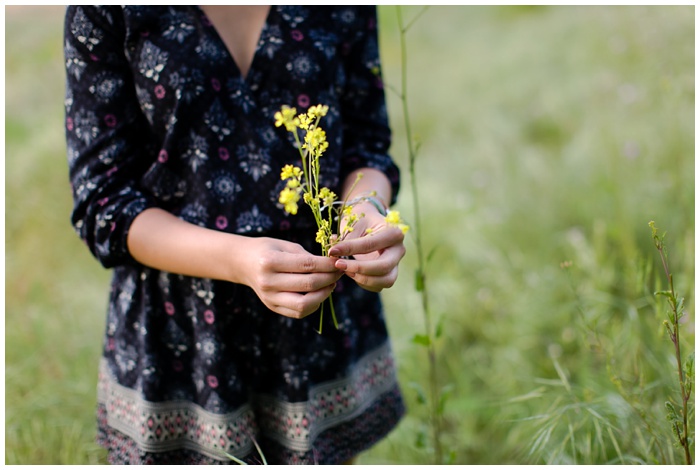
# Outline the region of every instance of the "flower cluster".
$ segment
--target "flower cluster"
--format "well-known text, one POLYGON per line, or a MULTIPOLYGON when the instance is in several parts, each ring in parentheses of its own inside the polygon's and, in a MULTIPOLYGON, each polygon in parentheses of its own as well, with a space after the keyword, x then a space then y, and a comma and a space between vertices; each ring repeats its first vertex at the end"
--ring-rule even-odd
MULTIPOLYGON (((276 128, 284 126, 287 131, 293 134, 301 158, 302 168, 290 164, 283 166, 280 177, 286 183, 285 188, 281 191, 278 199, 287 213, 294 215, 298 213, 298 204, 301 198, 310 207, 318 227, 315 240, 322 246, 323 255, 327 256, 331 247, 354 231, 355 225, 365 214, 353 212, 354 204, 373 199, 374 193, 367 196, 356 198, 349 202, 339 201, 337 195, 327 187, 319 186, 320 159, 328 148, 325 131, 319 126, 320 119, 325 116, 329 109, 326 105, 311 106, 306 113, 297 115, 295 107, 283 106, 274 116, 276 128), (300 131, 303 131, 303 142, 300 136, 300 131)), ((405 233, 409 228, 401 219, 398 211, 388 211, 385 219, 388 226, 396 226, 405 233)), ((338 329, 332 299, 330 305, 334 324, 338 329)), ((349 191, 351 192, 362 176, 360 172, 349 191)), ((321 310, 321 327, 323 320, 323 304, 321 310)), ((370 235, 372 230, 366 229, 365 234, 370 235)))
POLYGON ((389 210, 386 214, 385 219, 388 225, 397 227, 405 234, 409 230, 409 226, 402 220, 398 211, 393 210, 389 210))
POLYGON ((337 195, 326 187, 320 187, 319 183, 320 167, 320 159, 328 147, 325 131, 319 126, 320 119, 328 113, 328 105, 311 106, 306 113, 297 115, 295 108, 284 106, 275 115, 275 125, 279 127, 284 126, 286 130, 293 134, 300 152, 303 168, 296 167, 292 165, 284 165, 281 174, 281 179, 286 181, 286 186, 279 195, 279 202, 284 206, 284 210, 293 215, 297 213, 299 200, 303 198, 304 202, 311 208, 317 223, 318 229, 316 240, 322 245, 325 256, 332 244, 337 239, 334 235, 332 227, 334 222, 333 209, 337 199, 337 195), (299 130, 304 131, 303 143, 299 136, 299 130), (325 208, 328 215, 324 217, 325 208))

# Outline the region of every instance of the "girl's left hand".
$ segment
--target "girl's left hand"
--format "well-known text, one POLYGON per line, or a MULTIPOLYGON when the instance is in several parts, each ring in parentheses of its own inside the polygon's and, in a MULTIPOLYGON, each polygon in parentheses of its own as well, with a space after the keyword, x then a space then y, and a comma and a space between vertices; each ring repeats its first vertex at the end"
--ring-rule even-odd
POLYGON ((363 204, 361 208, 356 206, 355 211, 364 210, 365 216, 359 219, 352 232, 330 249, 329 256, 334 257, 350 257, 354 259, 338 259, 334 266, 345 273, 366 290, 377 292, 393 286, 398 276, 398 264, 405 254, 406 250, 403 243, 404 234, 399 228, 389 225, 381 214, 370 204, 363 204), (371 233, 366 233, 369 228, 371 233))

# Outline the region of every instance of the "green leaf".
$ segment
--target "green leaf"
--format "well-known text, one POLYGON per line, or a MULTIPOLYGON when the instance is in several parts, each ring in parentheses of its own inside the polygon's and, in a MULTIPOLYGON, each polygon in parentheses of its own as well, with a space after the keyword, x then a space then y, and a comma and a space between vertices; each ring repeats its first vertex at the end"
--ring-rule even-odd
POLYGON ((422 405, 426 404, 427 400, 426 396, 422 387, 419 383, 415 382, 411 382, 407 385, 415 391, 417 396, 416 397, 418 403, 422 405))
POLYGON ((443 456, 444 464, 449 465, 451 465, 455 463, 457 458, 457 455, 455 450, 451 450, 444 458, 443 456))
POLYGON ((454 389, 454 387, 451 383, 442 387, 441 389, 437 411, 438 415, 443 415, 444 411, 447 400, 454 389))
POLYGON ((431 341, 428 335, 418 334, 417 334, 413 337, 412 342, 414 343, 423 346, 430 346, 431 342, 431 341))
POLYGON ((420 430, 417 432, 415 444, 417 448, 421 449, 425 448, 427 443, 427 438, 426 433, 424 430, 420 430))
POLYGON ((421 293, 424 289, 424 277, 422 272, 420 268, 417 268, 415 272, 415 290, 421 293))
POLYGON ((659 295, 667 297, 670 299, 672 298, 672 292, 668 290, 664 291, 658 291, 654 292, 654 295, 659 295))
POLYGON ((676 305, 676 309, 678 313, 678 318, 680 318, 685 314, 684 309, 684 298, 680 298, 677 303, 676 305))
POLYGON ((426 258, 426 262, 430 262, 432 258, 437 251, 440 246, 441 245, 435 245, 428 254, 426 258))
POLYGON ((437 339, 441 337, 443 332, 443 327, 445 315, 443 313, 440 317, 436 326, 435 333, 435 338, 437 339))
POLYGON ((695 376, 694 359, 694 352, 691 352, 688 356, 683 365, 683 369, 685 376, 687 382, 688 382, 691 386, 695 376))

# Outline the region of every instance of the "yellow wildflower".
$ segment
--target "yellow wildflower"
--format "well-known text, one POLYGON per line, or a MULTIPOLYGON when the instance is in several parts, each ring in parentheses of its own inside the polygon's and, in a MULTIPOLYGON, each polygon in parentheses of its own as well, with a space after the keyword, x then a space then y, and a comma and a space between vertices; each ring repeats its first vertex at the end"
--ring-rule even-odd
POLYGON ((398 228, 405 234, 409 230, 409 226, 405 224, 403 220, 402 220, 398 211, 389 210, 386 215, 385 220, 389 226, 393 226, 398 228))
POLYGON ((288 188, 284 188, 280 193, 279 202, 284 205, 284 210, 288 213, 294 215, 298 212, 298 207, 297 203, 300 197, 298 192, 296 190, 288 188))
POLYGON ((303 114, 299 115, 299 127, 302 129, 307 130, 313 127, 314 121, 313 117, 308 115, 309 114, 303 114))
POLYGON ((293 177, 298 178, 300 177, 302 173, 301 169, 292 165, 285 165, 282 170, 281 175, 281 179, 284 180, 288 179, 293 177))
POLYGON ((327 149, 329 144, 326 140, 326 133, 321 127, 315 127, 315 128, 308 130, 304 138, 305 143, 302 147, 303 149, 307 149, 312 156, 320 156, 327 149))
POLYGON ((389 210, 386 215, 385 219, 388 224, 392 226, 396 226, 401 223, 400 213, 397 211, 389 210))
POLYGON ((274 116, 275 120, 275 126, 278 127, 284 125, 287 131, 293 132, 300 123, 299 119, 295 117, 296 115, 296 109, 288 106, 283 106, 280 111, 276 112, 274 116))
POLYGON ((326 187, 322 187, 319 192, 318 196, 323 202, 324 206, 328 206, 330 207, 337 198, 336 194, 332 191, 331 191, 326 187))
POLYGON ((329 109, 330 108, 326 105, 319 105, 315 106, 311 106, 308 111, 308 115, 313 119, 326 116, 327 113, 329 109))
POLYGON ((319 228, 316 235, 316 241, 320 244, 324 246, 328 244, 330 237, 330 223, 325 219, 320 222, 319 228))

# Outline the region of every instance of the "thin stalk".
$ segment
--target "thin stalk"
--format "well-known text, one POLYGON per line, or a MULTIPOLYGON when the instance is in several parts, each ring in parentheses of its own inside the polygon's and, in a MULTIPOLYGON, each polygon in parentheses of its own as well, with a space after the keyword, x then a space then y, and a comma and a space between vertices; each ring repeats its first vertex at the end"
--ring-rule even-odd
MULTIPOLYGON (((319 192, 319 179, 320 169, 317 161, 318 157, 314 157, 310 151, 303 151, 301 142, 296 128, 293 134, 302 162, 305 184, 312 197, 318 196, 319 192)), ((321 228, 321 222, 323 217, 320 209, 312 205, 312 213, 315 219, 317 226, 321 228)), ((335 328, 339 328, 333 302, 332 293, 330 293, 328 300, 330 304, 331 315, 335 328)), ((322 335, 325 301, 321 304, 320 311, 320 316, 318 333, 322 335)), ((328 246, 322 245, 322 252, 323 256, 328 256, 328 246)), ((329 219, 332 218, 332 208, 329 208, 329 219)), ((314 127, 318 126, 320 118, 317 118, 314 127)), ((332 224, 332 220, 328 221, 332 224)))
POLYGON ((671 296, 669 300, 672 309, 673 315, 672 329, 669 336, 674 346, 678 372, 678 377, 680 389, 682 397, 682 413, 683 435, 680 440, 684 451, 686 464, 691 465, 692 459, 690 452, 688 439, 689 435, 688 428, 688 401, 690 393, 686 390, 679 339, 679 320, 678 303, 674 288, 672 275, 668 269, 667 261, 662 250, 659 250, 661 255, 663 266, 669 283, 671 296))
POLYGON ((668 261, 663 242, 663 234, 660 238, 657 234, 657 230, 652 220, 649 224, 652 229, 652 234, 656 248, 659 253, 664 271, 669 285, 669 290, 667 299, 671 308, 672 316, 671 327, 666 320, 665 324, 674 347, 678 373, 679 386, 682 400, 682 416, 683 436, 678 436, 681 446, 683 447, 686 464, 692 465, 693 461, 690 451, 689 433, 688 424, 688 403, 691 393, 692 384, 686 386, 680 347, 679 330, 679 322, 682 312, 679 312, 679 302, 675 292, 673 281, 673 276, 670 270, 668 261))
MULTIPOLYGON (((438 411, 439 405, 437 370, 435 346, 435 335, 432 323, 432 317, 430 309, 425 268, 426 263, 422 243, 422 234, 418 188, 415 166, 416 160, 416 150, 412 141, 412 135, 407 95, 407 58, 406 33, 417 17, 410 24, 404 25, 400 5, 396 9, 400 32, 401 72, 401 88, 399 96, 402 105, 406 138, 408 146, 410 182, 414 214, 414 220, 412 224, 412 230, 417 252, 418 262, 417 282, 419 282, 424 321, 425 332, 428 339, 427 349, 429 373, 429 408, 431 431, 436 464, 442 464, 441 421, 438 411)), ((424 9, 418 16, 426 10, 424 9)))

